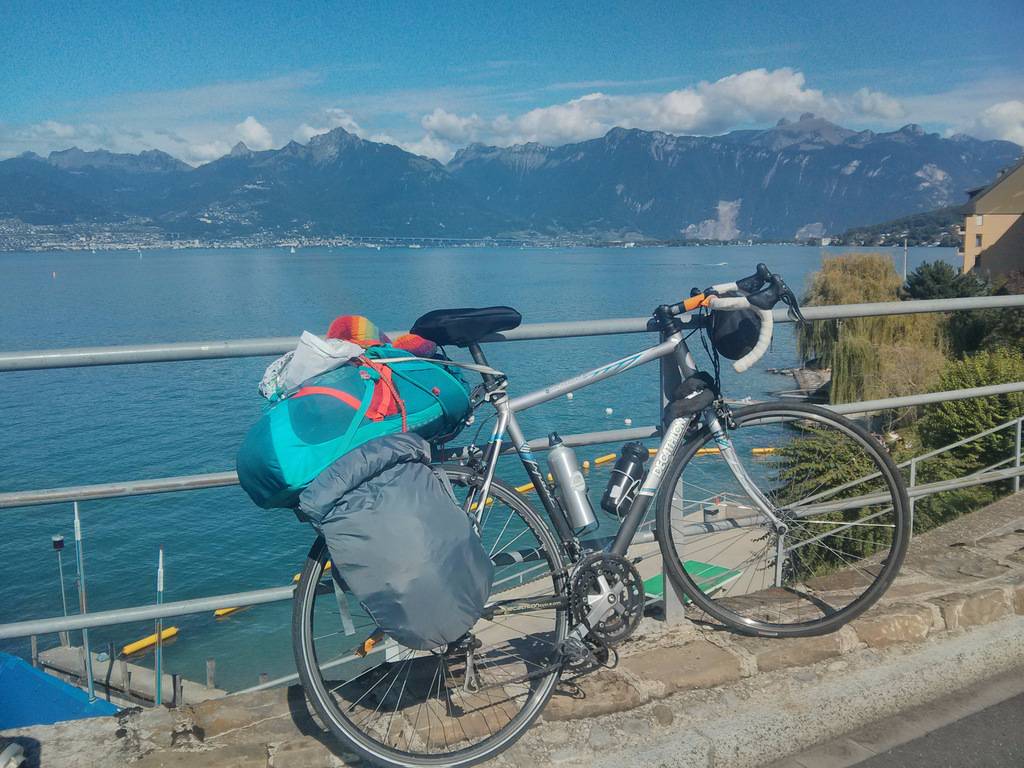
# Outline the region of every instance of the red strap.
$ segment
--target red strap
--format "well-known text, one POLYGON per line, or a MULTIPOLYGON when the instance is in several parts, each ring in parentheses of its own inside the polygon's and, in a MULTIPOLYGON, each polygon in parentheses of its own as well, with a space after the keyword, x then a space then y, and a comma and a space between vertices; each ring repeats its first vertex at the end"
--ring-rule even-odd
POLYGON ((301 388, 291 397, 296 398, 312 395, 322 395, 332 397, 345 403, 354 409, 358 410, 362 403, 349 393, 337 389, 319 386, 309 386, 301 388))
POLYGON ((407 412, 405 403, 398 393, 392 378, 392 371, 389 366, 365 358, 365 363, 379 373, 380 377, 375 388, 374 395, 367 413, 367 418, 378 421, 397 412, 401 412, 402 420, 402 432, 407 431, 407 412))

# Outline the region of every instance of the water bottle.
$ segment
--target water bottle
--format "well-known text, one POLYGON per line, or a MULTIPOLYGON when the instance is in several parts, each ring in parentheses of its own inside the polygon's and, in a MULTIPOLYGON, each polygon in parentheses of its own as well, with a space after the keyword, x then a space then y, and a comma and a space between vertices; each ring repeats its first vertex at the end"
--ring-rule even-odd
POLYGON ((640 442, 632 442, 624 445, 614 466, 600 505, 604 510, 621 518, 627 512, 635 497, 645 473, 645 464, 648 458, 648 451, 640 442))
POLYGON ((581 535, 597 528, 599 524, 587 495, 587 484, 573 450, 564 444, 556 432, 549 436, 549 450, 547 460, 549 470, 555 481, 555 494, 566 514, 576 534, 581 535))

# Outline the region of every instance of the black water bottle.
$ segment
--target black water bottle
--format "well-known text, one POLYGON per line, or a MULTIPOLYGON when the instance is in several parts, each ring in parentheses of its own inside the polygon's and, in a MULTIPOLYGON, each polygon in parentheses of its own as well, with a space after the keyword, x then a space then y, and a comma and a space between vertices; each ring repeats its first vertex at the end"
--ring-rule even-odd
POLYGON ((648 458, 648 451, 640 442, 632 442, 624 445, 621 450, 620 455, 612 469, 610 478, 601 502, 602 509, 621 518, 628 510, 639 489, 645 473, 645 464, 648 458))

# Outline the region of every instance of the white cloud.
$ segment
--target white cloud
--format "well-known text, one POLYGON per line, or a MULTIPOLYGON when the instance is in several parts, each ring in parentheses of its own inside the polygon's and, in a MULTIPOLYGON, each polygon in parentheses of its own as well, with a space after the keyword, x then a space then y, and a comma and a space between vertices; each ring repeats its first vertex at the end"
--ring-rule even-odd
POLYGON ((0 122, 0 158, 29 150, 42 153, 75 145, 87 150, 103 148, 122 153, 158 148, 195 165, 221 156, 240 138, 255 150, 273 147, 273 137, 290 135, 302 142, 336 127, 445 161, 459 148, 476 141, 502 146, 533 141, 554 145, 600 137, 616 126, 688 134, 712 135, 742 127, 766 127, 782 117, 794 118, 803 112, 813 112, 850 127, 893 128, 912 119, 933 129, 1024 142, 1024 108, 1018 78, 1000 77, 978 80, 935 93, 896 96, 866 86, 849 93, 826 93, 809 86, 802 72, 788 67, 752 70, 661 92, 678 78, 637 81, 583 81, 536 89, 496 92, 493 87, 467 86, 345 94, 344 107, 319 105, 310 87, 320 82, 317 73, 300 72, 259 81, 217 83, 176 91, 120 94, 85 105, 68 105, 77 118, 58 112, 45 121, 20 125, 0 122), (538 98, 555 98, 552 88, 584 94, 564 101, 536 106, 538 98), (505 113, 492 107, 501 102, 505 113), (514 104, 533 106, 516 110, 514 104))
POLYGON ((984 110, 974 121, 969 132, 981 138, 997 138, 1012 141, 1024 146, 1024 101, 1015 99, 995 104, 984 110))
POLYGON ((295 131, 293 135, 295 139, 303 143, 307 142, 314 136, 322 134, 339 127, 351 133, 359 135, 363 134, 363 129, 347 111, 339 108, 330 108, 323 111, 317 122, 321 122, 325 125, 318 127, 306 122, 302 123, 295 131))
POLYGON ((517 116, 501 115, 488 121, 475 113, 464 116, 437 107, 420 121, 427 133, 418 143, 424 147, 437 147, 436 157, 451 153, 452 146, 475 141, 485 141, 501 145, 530 142, 557 144, 599 137, 614 127, 639 128, 677 133, 715 133, 737 125, 773 121, 784 115, 794 116, 807 111, 834 113, 839 107, 819 90, 807 88, 803 73, 787 68, 773 70, 756 69, 661 94, 615 95, 595 92, 558 104, 532 109, 517 116))
POLYGON ((454 153, 454 148, 449 142, 439 139, 432 134, 428 133, 419 140, 411 142, 388 142, 391 143, 397 143, 402 148, 411 153, 436 159, 446 162, 451 159, 454 153))
POLYGON ((433 112, 423 117, 421 123, 428 132, 436 137, 449 141, 468 143, 475 141, 487 124, 475 113, 467 117, 463 117, 449 112, 441 108, 435 108, 433 112))
POLYGON ((227 142, 221 141, 213 141, 195 144, 190 144, 188 148, 188 158, 194 162, 202 163, 211 161, 223 156, 231 151, 231 147, 227 142))
POLYGON ((263 150, 270 149, 273 145, 272 133, 251 114, 243 121, 235 126, 236 132, 239 137, 250 149, 259 150, 263 150))
POLYGON ((876 117, 888 120, 900 119, 906 116, 906 111, 899 100, 883 92, 863 87, 854 93, 850 101, 853 110, 861 116, 868 117, 876 117))
POLYGON ((43 134, 49 133, 56 138, 73 138, 76 134, 76 130, 74 126, 52 120, 48 120, 33 127, 43 134))

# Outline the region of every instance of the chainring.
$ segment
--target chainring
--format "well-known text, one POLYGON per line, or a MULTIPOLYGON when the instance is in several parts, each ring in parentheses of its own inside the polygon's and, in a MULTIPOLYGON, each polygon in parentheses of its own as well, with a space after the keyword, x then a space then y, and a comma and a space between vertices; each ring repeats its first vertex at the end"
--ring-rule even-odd
POLYGON ((575 624, 583 624, 588 627, 590 637, 602 644, 611 646, 621 643, 633 633, 642 619, 645 602, 645 594, 643 582, 636 568, 628 559, 614 554, 600 552, 588 555, 576 567, 570 580, 570 607, 575 624), (589 625, 587 618, 595 604, 603 598, 612 608, 612 612, 599 622, 589 625), (602 577, 610 591, 606 595, 601 583, 602 577))

